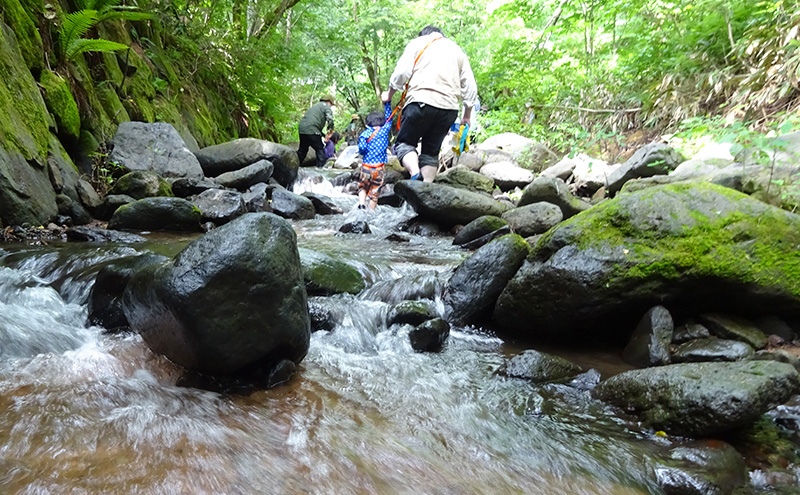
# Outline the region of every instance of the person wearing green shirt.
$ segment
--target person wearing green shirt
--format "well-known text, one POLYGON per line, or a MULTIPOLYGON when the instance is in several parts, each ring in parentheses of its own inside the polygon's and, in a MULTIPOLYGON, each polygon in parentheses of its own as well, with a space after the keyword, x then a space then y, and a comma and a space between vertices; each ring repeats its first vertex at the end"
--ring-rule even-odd
POLYGON ((333 114, 331 109, 335 104, 333 97, 329 95, 325 95, 321 97, 319 102, 314 105, 308 110, 300 121, 298 126, 299 140, 299 147, 297 151, 300 166, 306 158, 309 146, 316 151, 316 166, 321 167, 325 165, 326 160, 322 138, 323 131, 327 123, 329 133, 332 133, 334 125, 333 114))

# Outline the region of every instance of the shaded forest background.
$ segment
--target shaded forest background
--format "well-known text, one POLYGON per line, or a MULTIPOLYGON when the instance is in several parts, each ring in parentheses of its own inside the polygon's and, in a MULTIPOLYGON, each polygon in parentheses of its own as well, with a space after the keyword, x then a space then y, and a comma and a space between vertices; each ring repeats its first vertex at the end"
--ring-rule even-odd
MULTIPOLYGON (((437 24, 467 52, 478 82, 480 99, 479 138, 508 131, 531 137, 561 152, 618 144, 666 132, 735 134, 734 139, 755 132, 785 132, 796 127, 800 68, 800 18, 795 1, 704 0, 688 1, 598 0, 468 0, 457 2, 438 0, 330 0, 324 3, 301 0, 74 0, 49 3, 32 0, 0 0, 0 15, 16 31, 22 54, 26 19, 20 19, 20 7, 40 36, 44 57, 27 65, 41 85, 43 74, 52 73, 67 80, 83 117, 92 121, 92 97, 78 88, 87 72, 99 88, 107 82, 114 86, 130 119, 176 121, 175 110, 186 113, 194 104, 207 123, 191 122, 188 127, 203 146, 234 137, 256 136, 283 142, 295 141, 296 122, 321 93, 335 93, 337 100, 337 128, 343 128, 353 112, 363 116, 375 107, 403 47, 425 24, 437 24), (64 31, 70 15, 95 12, 95 19, 66 38, 64 31), (143 59, 151 76, 140 81, 128 72, 132 54, 143 59), (71 46, 72 41, 111 40, 120 45, 71 46), (114 53, 121 73, 108 69, 110 53, 114 53)), ((111 137, 113 121, 98 133, 96 125, 87 126, 99 142, 111 137)))

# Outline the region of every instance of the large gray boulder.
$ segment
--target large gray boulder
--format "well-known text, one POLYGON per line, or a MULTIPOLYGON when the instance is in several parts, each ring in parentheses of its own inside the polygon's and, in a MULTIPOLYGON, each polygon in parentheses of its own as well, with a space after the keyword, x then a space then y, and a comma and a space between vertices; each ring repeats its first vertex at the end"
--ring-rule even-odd
POLYGON ((599 385, 594 391, 595 396, 629 411, 636 411, 646 425, 679 435, 698 436, 711 435, 749 424, 773 407, 786 401, 800 390, 800 375, 794 367, 788 364, 769 361, 749 361, 730 363, 696 363, 678 364, 625 372, 610 378, 599 385))
POLYGON ((544 177, 538 177, 523 190, 523 194, 519 202, 519 206, 523 206, 540 202, 545 202, 553 204, 560 208, 564 219, 569 218, 577 214, 590 208, 590 205, 574 196, 570 193, 569 189, 564 181, 558 178, 544 177))
POLYGON ((210 221, 217 225, 222 225, 242 215, 247 212, 243 195, 237 191, 214 189, 209 189, 190 199, 191 201, 201 212, 201 220, 204 222, 210 221))
POLYGON ((523 237, 529 237, 534 235, 541 234, 545 232, 562 221, 563 217, 561 209, 556 205, 546 202, 539 202, 513 209, 503 213, 502 219, 507 221, 512 231, 523 237))
POLYGON ((286 360, 298 363, 305 355, 309 347, 310 327, 306 294, 294 231, 286 221, 270 213, 252 213, 211 231, 188 245, 173 261, 148 267, 134 275, 128 283, 123 296, 124 312, 132 328, 140 333, 152 350, 189 369, 212 375, 230 374, 254 366, 268 370, 286 360))
POLYGON ((215 178, 215 181, 223 187, 236 189, 240 191, 245 191, 250 187, 256 184, 268 182, 273 172, 274 167, 272 163, 267 160, 259 160, 257 162, 234 171, 222 173, 215 178))
POLYGON ((395 193, 409 203, 416 211, 419 216, 443 225, 466 224, 481 216, 488 215, 499 216, 509 208, 486 195, 439 184, 404 180, 395 184, 395 193))
POLYGON ((297 178, 299 167, 299 161, 295 149, 288 146, 253 138, 243 138, 228 142, 203 148, 196 155, 205 174, 210 177, 215 177, 226 172, 234 171, 255 163, 261 160, 266 160, 272 163, 274 167, 272 175, 283 187, 289 187, 297 178))
POLYGON ((27 223, 31 225, 44 225, 58 214, 58 207, 56 203, 56 195, 49 181, 46 170, 31 164, 19 153, 14 151, 7 151, 0 146, 0 219, 4 225, 21 225, 27 223))
POLYGON ((288 191, 284 189, 275 189, 272 194, 272 198, 271 207, 274 213, 288 219, 296 220, 313 219, 316 213, 316 210, 312 201, 306 197, 288 191))
POLYGON ((612 194, 620 190, 626 182, 633 179, 658 175, 665 175, 676 168, 682 161, 678 153, 668 145, 660 143, 651 143, 639 149, 620 167, 609 176, 607 191, 612 194))
POLYGON ((108 229, 151 231, 200 231, 201 211, 187 200, 179 198, 158 197, 156 198, 147 198, 120 206, 113 214, 108 224, 108 229))
POLYGON ((480 172, 483 175, 493 180, 494 184, 502 190, 507 191, 512 190, 517 187, 523 188, 529 184, 534 180, 534 176, 532 172, 511 162, 496 162, 494 163, 489 163, 481 167, 480 172))
POLYGON ((529 247, 523 238, 512 233, 495 240, 481 247, 473 254, 459 265, 447 283, 443 300, 448 320, 458 325, 476 322, 490 314, 498 296, 507 283, 520 267, 528 253, 529 247))
POLYGON ((140 170, 146 170, 154 172, 163 178, 203 178, 203 172, 195 155, 187 148, 185 143, 179 134, 171 124, 162 122, 155 123, 135 122, 121 122, 113 141, 113 149, 108 159, 116 163, 129 172, 140 170))
POLYGON ((494 313, 495 319, 510 331, 522 334, 533 332, 559 337, 572 337, 633 327, 641 314, 656 304, 678 307, 697 314, 735 307, 740 314, 768 312, 788 320, 800 317, 800 272, 796 268, 800 262, 800 217, 752 199, 729 189, 705 183, 661 186, 620 196, 596 206, 558 225, 546 234, 500 296, 494 313))

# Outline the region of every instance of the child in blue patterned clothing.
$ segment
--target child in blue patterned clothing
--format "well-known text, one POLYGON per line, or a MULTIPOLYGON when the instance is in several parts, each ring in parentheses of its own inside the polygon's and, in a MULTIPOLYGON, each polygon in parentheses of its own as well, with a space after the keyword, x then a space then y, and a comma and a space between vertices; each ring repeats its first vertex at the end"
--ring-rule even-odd
POLYGON ((384 116, 377 112, 371 112, 365 119, 367 129, 360 134, 358 142, 359 152, 363 158, 360 171, 359 188, 359 209, 366 209, 366 200, 369 199, 369 206, 373 210, 377 207, 378 199, 383 186, 385 165, 387 158, 387 153, 389 134, 391 127, 391 107, 389 103, 384 103, 384 116))

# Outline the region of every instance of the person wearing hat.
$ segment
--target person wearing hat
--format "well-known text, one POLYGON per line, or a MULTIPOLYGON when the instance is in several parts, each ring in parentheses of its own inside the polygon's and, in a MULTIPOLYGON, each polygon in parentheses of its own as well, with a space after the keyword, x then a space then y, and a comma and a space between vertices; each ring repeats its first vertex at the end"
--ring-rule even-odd
POLYGON ((359 117, 358 114, 353 114, 350 122, 346 127, 344 131, 344 138, 348 145, 353 145, 357 144, 358 136, 358 131, 357 129, 359 121, 359 117))
POLYGON ((297 151, 300 166, 306 158, 309 146, 316 151, 316 166, 320 167, 324 166, 326 159, 322 137, 326 123, 330 134, 332 134, 334 125, 333 114, 331 108, 336 104, 332 95, 325 95, 321 97, 319 102, 314 105, 308 110, 300 121, 298 126, 299 140, 299 147, 297 151))

